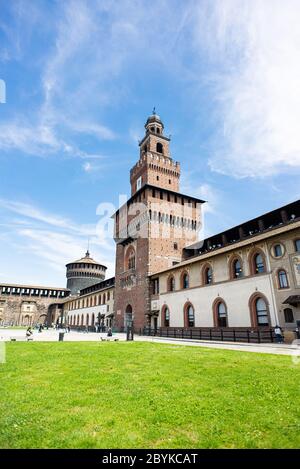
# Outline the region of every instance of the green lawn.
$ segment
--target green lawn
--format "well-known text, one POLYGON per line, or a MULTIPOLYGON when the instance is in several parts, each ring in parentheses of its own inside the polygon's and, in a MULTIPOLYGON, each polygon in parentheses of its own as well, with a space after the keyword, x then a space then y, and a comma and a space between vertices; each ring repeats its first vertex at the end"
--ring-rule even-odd
POLYGON ((24 343, 7 343, 7 363, 0 365, 0 448, 185 448, 294 448, 300 445, 299 387, 300 379, 300 367, 292 363, 291 357, 187 347, 166 344, 113 342, 109 343, 24 343))

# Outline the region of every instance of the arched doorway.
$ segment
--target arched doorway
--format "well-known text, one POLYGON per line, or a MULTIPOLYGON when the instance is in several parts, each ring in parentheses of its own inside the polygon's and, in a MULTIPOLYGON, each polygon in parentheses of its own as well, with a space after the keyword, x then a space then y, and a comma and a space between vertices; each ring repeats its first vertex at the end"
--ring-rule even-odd
POLYGON ((132 307, 129 303, 129 306, 128 304, 125 311, 124 324, 125 328, 130 327, 133 325, 133 314, 132 307))
POLYGON ((38 323, 41 324, 46 324, 47 320, 46 322, 47 318, 47 314, 41 314, 38 319, 38 323))

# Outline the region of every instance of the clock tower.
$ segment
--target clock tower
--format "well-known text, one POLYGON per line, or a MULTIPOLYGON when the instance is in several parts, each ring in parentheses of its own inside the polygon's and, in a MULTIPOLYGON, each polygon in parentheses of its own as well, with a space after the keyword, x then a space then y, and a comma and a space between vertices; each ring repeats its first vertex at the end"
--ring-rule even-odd
POLYGON ((157 282, 150 283, 149 275, 172 266, 181 261, 183 248, 197 241, 197 237, 200 226, 202 200, 182 194, 179 190, 180 170, 180 163, 172 159, 170 151, 170 138, 164 135, 164 124, 154 110, 147 120, 145 126, 145 135, 139 143, 140 158, 130 171, 131 197, 114 215, 116 250, 115 316, 115 324, 119 330, 133 323, 136 330, 150 324, 151 318, 158 312, 153 310, 150 300, 150 292, 158 292, 159 286, 157 282))

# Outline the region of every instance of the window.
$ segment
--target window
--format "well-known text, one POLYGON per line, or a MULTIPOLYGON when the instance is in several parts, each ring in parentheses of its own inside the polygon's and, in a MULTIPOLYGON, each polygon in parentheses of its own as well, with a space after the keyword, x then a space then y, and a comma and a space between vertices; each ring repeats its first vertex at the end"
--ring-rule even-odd
POLYGON ((170 313, 168 307, 165 307, 164 312, 164 327, 169 327, 170 321, 170 313))
POLYGON ((233 278, 238 278, 242 277, 243 274, 241 261, 239 259, 235 259, 237 260, 234 260, 232 266, 232 270, 233 278))
POLYGON ((277 276, 278 274, 278 278, 279 288, 288 288, 288 280, 287 275, 285 271, 286 270, 279 270, 277 276))
POLYGON ((277 257, 281 257, 283 253, 282 248, 283 247, 279 244, 276 244, 273 249, 274 253, 274 256, 277 257))
POLYGON ((172 277, 169 277, 168 282, 168 291, 173 292, 171 291, 175 291, 175 280, 174 276, 170 276, 172 277))
POLYGON ((186 312, 187 318, 187 327, 194 327, 195 324, 194 309, 192 305, 188 305, 186 312))
POLYGON ((217 306, 217 326, 220 327, 227 327, 227 316, 226 307, 224 303, 223 302, 219 302, 217 306))
POLYGON ((136 188, 137 192, 141 187, 142 183, 142 177, 139 177, 136 182, 136 188))
POLYGON ((284 310, 284 314, 285 322, 288 323, 293 323, 294 321, 294 317, 293 312, 291 308, 285 308, 284 310))
POLYGON ((177 250, 178 248, 178 244, 176 241, 174 244, 174 250, 177 250))
POLYGON ((296 252, 300 252, 300 239, 296 239, 298 240, 295 240, 295 250, 296 252))
POLYGON ((185 289, 189 288, 189 277, 187 273, 184 273, 182 279, 182 288, 185 289))
POLYGON ((260 254, 256 254, 254 258, 255 269, 255 273, 261 273, 265 272, 265 267, 262 255, 259 253, 260 254))
POLYGON ((204 270, 204 274, 203 283, 206 285, 208 285, 212 283, 213 277, 213 272, 211 267, 209 266, 207 266, 204 270))
POLYGON ((135 256, 135 252, 133 248, 132 247, 128 249, 127 256, 127 266, 128 270, 135 269, 135 261, 136 263, 135 256))
POLYGON ((158 177, 157 175, 156 180, 159 181, 159 176, 158 177))
POLYGON ((163 146, 159 141, 156 145, 156 151, 159 153, 163 154, 163 146))
POLYGON ((152 291, 154 295, 159 294, 159 278, 155 278, 154 280, 153 278, 152 285, 152 291))
POLYGON ((269 324, 268 313, 267 306, 265 302, 262 298, 258 298, 255 303, 256 316, 257 320, 257 325, 260 326, 268 326, 269 324))

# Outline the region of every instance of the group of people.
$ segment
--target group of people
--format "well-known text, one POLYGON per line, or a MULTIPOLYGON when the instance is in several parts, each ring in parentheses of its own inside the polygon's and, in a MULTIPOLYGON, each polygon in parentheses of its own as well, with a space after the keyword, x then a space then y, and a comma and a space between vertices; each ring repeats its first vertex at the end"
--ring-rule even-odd
MULTIPOLYGON (((276 325, 274 329, 275 339, 277 343, 283 343, 284 341, 284 337, 282 328, 277 324, 276 325)), ((26 335, 28 341, 33 339, 33 331, 31 326, 29 326, 26 331, 26 335)), ((107 336, 110 337, 112 336, 112 329, 110 326, 107 331, 107 336)), ((70 333, 71 330, 69 324, 64 327, 66 332, 70 333)), ((38 327, 38 332, 41 333, 44 327, 41 323, 38 327)), ((60 328, 59 324, 57 324, 53 327, 56 329, 60 328)), ((296 329, 297 336, 299 336, 299 329, 296 329)), ((86 327, 85 332, 88 332, 88 327, 86 327)))

